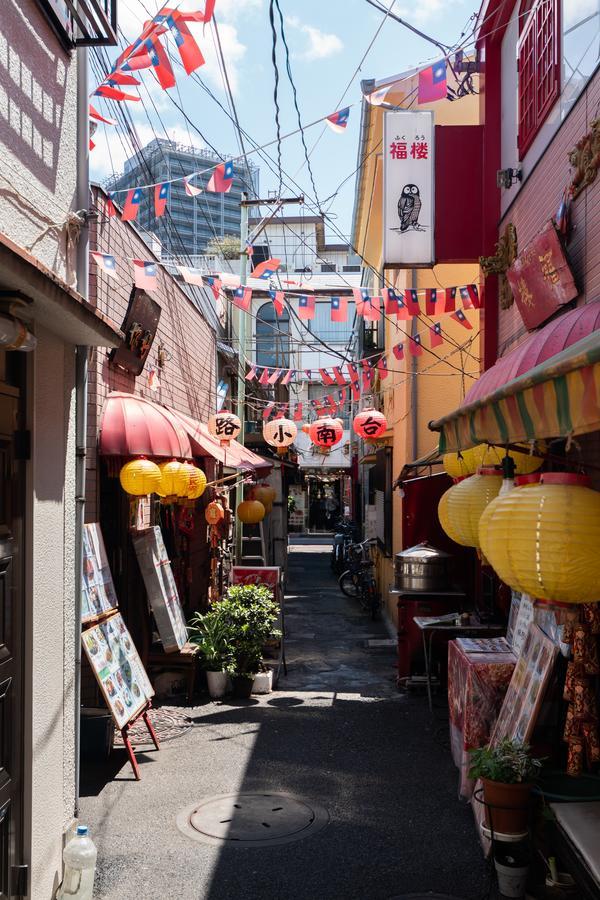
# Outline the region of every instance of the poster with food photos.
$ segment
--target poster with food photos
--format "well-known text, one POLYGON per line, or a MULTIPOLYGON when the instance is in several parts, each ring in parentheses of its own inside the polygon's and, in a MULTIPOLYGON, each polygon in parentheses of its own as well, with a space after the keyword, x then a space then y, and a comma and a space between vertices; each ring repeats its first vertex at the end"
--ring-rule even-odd
POLYGON ((182 649, 188 638, 186 622, 172 570, 160 527, 155 526, 132 538, 149 602, 165 652, 175 652, 182 649))
POLYGON ((82 644, 100 688, 118 728, 123 728, 145 705, 155 693, 127 628, 120 613, 116 614, 82 632, 82 644))
POLYGON ((105 613, 117 608, 118 604, 106 551, 99 523, 84 524, 83 533, 83 567, 82 590, 82 622, 86 623, 105 613))

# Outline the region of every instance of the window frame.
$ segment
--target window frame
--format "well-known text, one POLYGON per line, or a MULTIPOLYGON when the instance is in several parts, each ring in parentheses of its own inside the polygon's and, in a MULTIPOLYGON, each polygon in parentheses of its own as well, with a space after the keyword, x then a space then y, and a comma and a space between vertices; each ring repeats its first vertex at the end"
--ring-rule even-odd
POLYGON ((560 99, 562 76, 561 0, 536 0, 524 21, 517 44, 518 102, 518 123, 517 146, 519 160, 523 160, 556 102, 560 99), (542 72, 542 59, 539 47, 546 36, 546 42, 549 36, 543 32, 544 11, 550 7, 547 19, 551 19, 551 25, 553 36, 553 59, 542 72), (545 92, 545 96, 540 97, 541 90, 548 81, 552 84, 545 92), (523 109, 525 101, 528 107, 523 109))

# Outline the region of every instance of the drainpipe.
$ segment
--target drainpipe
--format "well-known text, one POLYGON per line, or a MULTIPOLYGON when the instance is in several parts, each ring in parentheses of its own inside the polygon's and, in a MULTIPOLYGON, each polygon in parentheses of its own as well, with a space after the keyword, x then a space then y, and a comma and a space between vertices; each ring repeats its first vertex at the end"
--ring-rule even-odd
MULTIPOLYGON (((411 384, 411 429, 412 433, 411 438, 412 445, 411 450, 411 459, 415 461, 418 457, 418 420, 417 409, 418 391, 417 386, 418 358, 415 356, 411 356, 411 373, 412 377, 411 384)), ((416 336, 418 329, 418 317, 412 317, 411 336, 416 336)), ((417 290, 417 271, 412 268, 412 280, 411 285, 413 290, 417 290)))
MULTIPOLYGON (((76 347, 76 404, 75 543, 75 587, 74 697, 75 793, 74 816, 79 817, 80 759, 81 654, 81 628, 83 549, 83 530, 85 506, 88 358, 88 347, 80 345, 76 347)), ((89 122, 88 51, 86 46, 77 49, 77 182, 76 186, 77 210, 87 212, 89 207, 89 122)), ((87 216, 81 228, 77 251, 77 289, 84 299, 88 299, 89 271, 89 230, 87 216)))

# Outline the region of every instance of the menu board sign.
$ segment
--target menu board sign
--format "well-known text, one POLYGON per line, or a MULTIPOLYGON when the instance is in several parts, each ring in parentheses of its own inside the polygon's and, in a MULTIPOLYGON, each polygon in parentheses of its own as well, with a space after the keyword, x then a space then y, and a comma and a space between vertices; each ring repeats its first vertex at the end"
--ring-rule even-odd
POLYGON ((126 626, 119 612, 104 621, 82 632, 82 644, 104 697, 118 728, 123 728, 145 705, 155 693, 126 626))
POLYGON ((101 530, 98 523, 84 524, 83 533, 83 568, 82 591, 82 622, 87 622, 116 608, 118 604, 101 530))
POLYGON ((170 562, 159 526, 155 526, 145 532, 133 537, 133 542, 149 601, 165 652, 176 652, 186 644, 188 637, 186 623, 170 562))
POLYGON ((232 566, 232 584, 236 585, 261 584, 271 586, 276 593, 279 584, 280 576, 280 567, 268 567, 262 566, 258 567, 240 566, 232 566))

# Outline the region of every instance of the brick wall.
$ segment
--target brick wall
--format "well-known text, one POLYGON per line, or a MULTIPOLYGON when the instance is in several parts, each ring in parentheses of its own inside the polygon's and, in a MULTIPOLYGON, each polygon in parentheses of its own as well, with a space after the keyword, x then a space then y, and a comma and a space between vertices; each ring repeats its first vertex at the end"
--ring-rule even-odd
MULTIPOLYGON (((106 350, 92 351, 89 370, 88 448, 86 521, 97 521, 99 513, 97 503, 98 463, 95 451, 103 404, 110 391, 125 391, 164 404, 204 422, 215 409, 216 367, 216 339, 214 331, 175 280, 159 265, 158 270, 158 290, 150 295, 162 308, 157 332, 143 372, 137 378, 116 368, 109 362, 106 350), (155 392, 148 389, 148 374, 151 367, 156 366, 158 349, 161 345, 166 349, 167 360, 160 378, 161 388, 155 392)), ((112 278, 100 270, 92 260, 90 267, 90 301, 116 325, 121 327, 134 285, 131 258, 155 260, 153 253, 131 225, 122 222, 119 216, 107 217, 105 210, 106 195, 100 189, 94 189, 94 200, 99 216, 91 236, 91 248, 116 256, 118 277, 112 278)))
MULTIPOLYGON (((519 250, 523 250, 542 228, 545 223, 555 215, 571 173, 568 155, 575 145, 589 130, 591 121, 596 117, 600 98, 600 73, 596 73, 559 130, 535 169, 521 188, 515 200, 505 215, 500 227, 501 233, 509 222, 516 227, 519 250)), ((567 256, 581 293, 577 303, 582 304, 600 298, 600 175, 595 182, 584 190, 572 204, 572 229, 567 251, 567 256)), ((527 334, 518 311, 514 303, 508 310, 499 310, 498 354, 503 355, 518 344, 527 334)))

